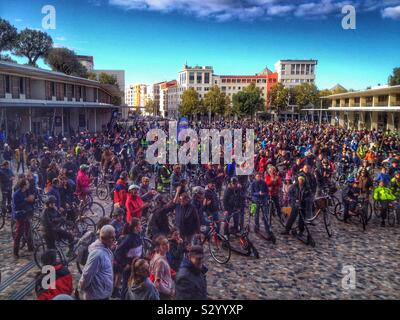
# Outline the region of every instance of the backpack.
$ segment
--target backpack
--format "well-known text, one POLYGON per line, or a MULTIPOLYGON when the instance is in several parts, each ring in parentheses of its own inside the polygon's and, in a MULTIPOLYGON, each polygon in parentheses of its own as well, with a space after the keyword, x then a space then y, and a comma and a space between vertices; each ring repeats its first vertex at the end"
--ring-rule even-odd
POLYGON ((80 265, 85 265, 87 261, 89 254, 89 247, 95 240, 96 242, 97 237, 96 233, 89 231, 91 232, 86 234, 79 240, 78 244, 77 261, 80 265))

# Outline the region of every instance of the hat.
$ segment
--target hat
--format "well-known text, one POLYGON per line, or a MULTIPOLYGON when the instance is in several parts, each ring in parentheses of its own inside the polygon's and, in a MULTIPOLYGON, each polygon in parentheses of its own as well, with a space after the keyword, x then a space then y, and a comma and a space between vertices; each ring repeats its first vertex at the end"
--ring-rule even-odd
POLYGON ((188 254, 190 258, 191 257, 204 257, 204 253, 203 246, 199 245, 193 245, 190 249, 188 254))
POLYGON ((306 180, 304 176, 300 176, 296 179, 304 181, 306 180))
POLYGON ((200 186, 195 186, 197 187, 194 187, 192 191, 193 191, 193 194, 197 194, 201 193, 203 194, 205 193, 205 189, 204 188, 200 186))
POLYGON ((133 184, 129 186, 128 191, 135 189, 140 189, 140 187, 138 185, 134 184, 133 184))

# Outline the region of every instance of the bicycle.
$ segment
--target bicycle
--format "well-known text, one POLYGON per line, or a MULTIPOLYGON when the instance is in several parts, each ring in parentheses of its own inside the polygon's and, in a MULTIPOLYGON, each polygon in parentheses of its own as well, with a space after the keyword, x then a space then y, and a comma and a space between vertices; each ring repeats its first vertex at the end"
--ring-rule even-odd
POLYGON ((0 231, 5 225, 6 220, 7 212, 6 208, 2 207, 0 213, 0 231))
MULTIPOLYGON (((370 207, 369 204, 368 197, 364 195, 358 197, 356 205, 354 212, 353 212, 349 210, 348 215, 349 213, 349 218, 354 217, 358 218, 358 220, 362 225, 363 231, 367 230, 366 229, 366 226, 368 222, 367 219, 369 215, 368 211, 370 207)), ((341 210, 341 205, 339 208, 338 204, 335 209, 335 214, 336 218, 340 221, 344 221, 344 211, 341 210)))
POLYGON ((323 214, 323 220, 325 229, 327 233, 328 237, 332 237, 333 233, 331 222, 331 215, 333 215, 329 213, 329 203, 330 197, 326 195, 315 199, 313 205, 315 210, 315 214, 311 217, 305 220, 306 224, 310 224, 318 218, 321 213, 323 214))
POLYGON ((229 262, 231 255, 231 249, 230 244, 226 237, 218 231, 218 224, 222 224, 220 223, 225 221, 223 220, 214 221, 211 216, 209 218, 210 222, 208 227, 205 227, 201 233, 202 239, 199 243, 203 246, 207 241, 208 243, 209 250, 212 257, 217 263, 221 264, 225 264, 229 262))
MULTIPOLYGON (((388 220, 388 224, 393 227, 395 226, 397 219, 397 224, 400 224, 400 210, 398 202, 400 200, 393 200, 395 201, 391 201, 388 203, 387 214, 386 219, 388 220)), ((382 206, 379 201, 375 201, 374 204, 374 211, 377 218, 381 219, 382 215, 382 210, 383 210, 382 206)))
POLYGON ((225 229, 224 233, 229 243, 231 250, 237 253, 242 255, 249 256, 253 255, 257 259, 259 259, 259 254, 253 243, 249 238, 250 228, 250 213, 248 216, 248 222, 246 226, 237 234, 231 234, 229 228, 229 222, 234 214, 239 214, 239 212, 234 212, 233 214, 227 217, 224 222, 226 225, 221 229, 225 229), (233 240, 230 236, 234 235, 239 238, 239 242, 240 248, 235 248, 237 247, 230 245, 233 240))

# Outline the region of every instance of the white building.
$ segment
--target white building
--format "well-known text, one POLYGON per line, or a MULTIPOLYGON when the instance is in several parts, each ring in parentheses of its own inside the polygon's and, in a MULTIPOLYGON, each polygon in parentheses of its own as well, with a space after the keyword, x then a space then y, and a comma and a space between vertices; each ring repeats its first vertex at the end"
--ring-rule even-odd
POLYGON ((125 93, 125 104, 128 106, 134 106, 133 103, 134 91, 131 85, 130 87, 126 88, 125 93))
POLYGON ((275 65, 275 69, 278 74, 278 82, 282 83, 286 87, 290 88, 303 83, 310 83, 314 84, 316 76, 316 66, 318 62, 317 60, 279 60, 275 65))

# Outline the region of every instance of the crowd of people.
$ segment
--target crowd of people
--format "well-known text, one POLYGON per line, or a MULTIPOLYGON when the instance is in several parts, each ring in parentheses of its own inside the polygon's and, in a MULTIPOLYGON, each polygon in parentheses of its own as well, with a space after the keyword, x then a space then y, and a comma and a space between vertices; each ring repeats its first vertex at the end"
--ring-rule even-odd
MULTIPOLYGON (((190 127, 196 130, 205 129, 241 128, 254 129, 255 139, 254 172, 250 175, 236 175, 236 163, 226 164, 187 165, 149 164, 145 156, 148 145, 146 134, 152 128, 168 129, 168 123, 138 119, 130 126, 117 124, 110 130, 101 134, 80 133, 70 138, 58 136, 35 137, 31 132, 10 144, 3 144, 1 154, 0 183, 2 198, 2 212, 11 216, 15 223, 13 254, 18 260, 21 238, 27 240, 27 250, 33 252, 34 246, 30 231, 32 216, 39 207, 42 233, 48 250, 42 255, 42 264, 55 266, 56 274, 56 289, 46 289, 41 286, 42 274, 38 276, 36 291, 38 299, 73 298, 103 300, 113 298, 132 300, 207 299, 206 267, 204 263, 204 251, 198 237, 210 223, 229 216, 230 233, 240 233, 244 228, 246 213, 254 206, 254 232, 259 233, 262 221, 266 241, 276 244, 276 232, 288 237, 297 219, 301 238, 305 223, 313 214, 314 200, 326 192, 336 193, 338 184, 342 183, 340 199, 343 205, 344 222, 349 222, 361 194, 380 204, 380 226, 385 227, 390 203, 397 201, 397 223, 400 223, 400 133, 347 129, 325 124, 296 121, 279 122, 241 121, 219 121, 208 123, 193 122, 190 127), (72 201, 86 201, 100 181, 104 176, 112 189, 113 212, 111 217, 102 217, 97 223, 97 233, 88 233, 77 239, 63 227, 63 223, 72 210, 72 201), (79 282, 75 289, 70 271, 57 258, 56 243, 63 238, 69 245, 68 255, 72 255, 77 242, 87 249, 78 256, 84 266, 79 282), (273 202, 278 219, 283 219, 282 207, 291 207, 292 211, 282 230, 270 225, 268 205, 273 202), (143 237, 144 233, 152 242, 154 249, 151 256, 143 256, 143 237), (43 193, 45 197, 43 209, 37 204, 43 193)), ((225 154, 221 144, 221 160, 225 154)))

